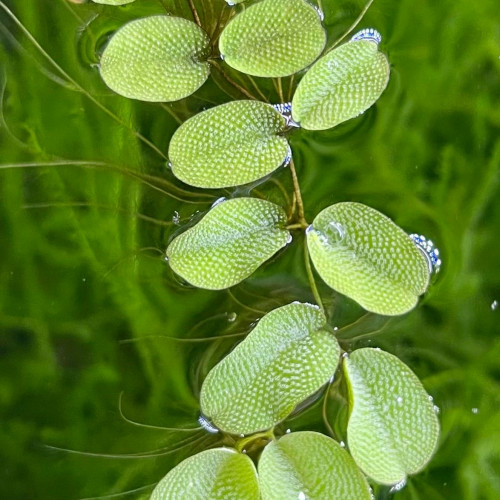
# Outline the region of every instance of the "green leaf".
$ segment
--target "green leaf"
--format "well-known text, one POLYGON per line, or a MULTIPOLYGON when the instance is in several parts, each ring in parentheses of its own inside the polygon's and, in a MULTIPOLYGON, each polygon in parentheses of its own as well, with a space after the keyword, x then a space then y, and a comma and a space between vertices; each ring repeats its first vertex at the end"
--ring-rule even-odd
POLYGON ((133 2, 136 0, 91 0, 95 3, 109 5, 113 5, 115 6, 128 4, 133 2))
POLYGON ((209 64, 206 60, 210 50, 210 42, 206 33, 193 22, 177 17, 159 15, 136 20, 126 24, 114 34, 103 52, 100 63, 100 70, 102 78, 109 87, 122 96, 145 101, 175 101, 192 94, 205 82, 209 75, 209 64))
POLYGON ((390 485, 405 481, 408 474, 418 473, 429 462, 436 448, 439 435, 439 423, 433 403, 415 374, 396 357, 378 349, 364 348, 355 351, 348 357, 344 358, 344 367, 349 389, 351 410, 347 432, 349 449, 358 466, 370 477, 377 482, 390 485))
POLYGON ((326 318, 316 306, 295 302, 274 310, 264 316, 245 340, 209 372, 201 388, 200 400, 202 413, 217 427, 225 432, 237 434, 248 434, 271 428, 287 417, 296 406, 321 388, 333 375, 338 364, 340 349, 334 336, 326 330, 326 318))
POLYGON ((263 0, 239 13, 224 29, 219 39, 219 50, 226 63, 232 67, 247 74, 264 77, 277 77, 290 75, 310 65, 321 54, 326 42, 326 34, 322 26, 320 15, 316 9, 305 0, 263 0))
POLYGON ((326 283, 335 290, 355 300, 368 311, 386 315, 395 315, 402 314, 410 310, 416 305, 419 296, 426 291, 429 281, 429 270, 426 258, 409 236, 390 219, 373 208, 354 202, 346 202, 333 205, 320 212, 307 231, 307 242, 311 258, 317 271, 326 283))
POLYGON ((378 51, 378 42, 372 39, 360 39, 351 41, 329 52, 315 63, 309 70, 299 84, 292 101, 292 119, 306 129, 313 130, 321 130, 331 128, 362 113, 376 102, 386 87, 388 82, 390 70, 388 61, 385 55, 378 51))
POLYGON ((260 497, 256 470, 250 458, 229 448, 218 448, 204 451, 188 458, 179 464, 166 475, 158 484, 151 495, 150 500, 224 500, 228 499, 249 500, 259 500, 260 497))
POLYGON ((236 198, 218 204, 196 225, 175 238, 168 247, 166 254, 171 268, 184 279, 197 287, 215 290, 227 288, 239 283, 253 273, 260 265, 271 257, 291 240, 291 235, 285 227, 288 218, 282 208, 268 201, 254 198, 236 198))
POLYGON ((306 499, 310 500, 341 499, 372 500, 370 488, 364 476, 348 453, 334 440, 322 434, 307 431, 288 434, 268 444, 263 451, 259 460, 258 469, 262 500, 273 500, 306 499))
POLYGON ((255 181, 269 174, 289 160, 290 148, 286 139, 281 135, 286 127, 285 118, 270 105, 261 102, 244 100, 230 102, 210 109, 196 115, 185 122, 175 133, 171 140, 168 153, 174 175, 182 181, 193 186, 205 188, 218 188, 240 185, 255 181))

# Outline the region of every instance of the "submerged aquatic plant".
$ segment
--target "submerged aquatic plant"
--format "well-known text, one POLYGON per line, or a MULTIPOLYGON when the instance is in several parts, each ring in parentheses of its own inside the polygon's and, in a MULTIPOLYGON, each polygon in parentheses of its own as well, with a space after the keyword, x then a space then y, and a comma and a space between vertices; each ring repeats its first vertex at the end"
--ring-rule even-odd
MULTIPOLYGON (((440 264, 437 250, 422 236, 409 235, 384 214, 359 202, 334 203, 308 221, 289 137, 304 130, 326 130, 358 116, 374 105, 388 84, 390 70, 387 58, 379 49, 381 35, 374 29, 362 30, 345 43, 329 48, 320 10, 304 0, 261 0, 237 11, 231 10, 224 23, 202 22, 193 2, 189 2, 194 21, 178 16, 155 15, 127 22, 111 36, 100 57, 99 72, 108 87, 124 97, 152 102, 169 102, 187 98, 218 74, 243 97, 206 109, 182 122, 170 140, 167 160, 175 178, 194 188, 215 189, 239 187, 271 178, 280 167, 289 169, 293 184, 292 202, 282 205, 244 192, 213 205, 209 211, 169 242, 165 256, 172 271, 191 286, 212 290, 228 289, 246 279, 267 261, 300 239, 304 240, 305 268, 316 304, 295 301, 266 313, 243 341, 208 373, 200 390, 200 406, 204 423, 234 437, 234 446, 205 450, 181 462, 160 481, 150 497, 156 500, 174 498, 322 499, 336 497, 371 498, 369 482, 395 487, 426 466, 438 446, 439 426, 435 408, 415 374, 395 356, 373 348, 351 351, 339 343, 310 263, 327 286, 373 313, 392 317, 413 310, 440 264), (274 428, 307 403, 322 387, 340 392, 339 379, 345 383, 348 396, 347 450, 333 438, 311 431, 291 433, 276 439, 274 428), (265 98, 251 76, 274 78, 280 102, 275 104, 254 98, 253 91, 265 98), (290 98, 286 100, 281 78, 300 74, 298 86, 290 79, 290 98), (232 78, 233 70, 250 76, 245 87, 232 78), (256 467, 245 453, 248 449, 262 451, 256 467)), ((93 0, 101 4, 122 5, 133 0, 93 0)), ((176 193, 185 194, 185 188, 178 184, 176 193)))

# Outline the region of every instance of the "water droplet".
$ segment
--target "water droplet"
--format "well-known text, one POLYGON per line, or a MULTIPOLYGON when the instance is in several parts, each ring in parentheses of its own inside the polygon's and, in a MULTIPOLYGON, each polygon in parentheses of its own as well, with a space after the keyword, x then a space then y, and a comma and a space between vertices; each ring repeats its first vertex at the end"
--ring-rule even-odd
POLYGON ((198 419, 199 424, 208 432, 214 434, 219 432, 219 431, 204 415, 200 415, 198 419))
POLYGON ((398 406, 402 406, 403 404, 403 398, 400 396, 398 396, 396 400, 398 406))
POLYGON ((495 300, 491 303, 491 310, 493 311, 497 310, 498 306, 498 302, 499 301, 495 300))
POLYGON ((220 56, 220 58, 223 62, 225 58, 224 54, 221 53, 220 56))
POLYGON ((345 237, 345 230, 343 226, 337 222, 333 221, 330 222, 325 230, 326 235, 330 244, 333 245, 337 245, 343 241, 345 237))
POLYGON ((236 3, 230 0, 226 0, 228 6, 234 6, 235 4, 236 3))
POLYGON ((174 211, 174 213, 172 217, 172 220, 173 224, 178 225, 180 224, 180 216, 178 211, 174 211))
POLYGON ((288 244, 292 242, 293 238, 291 234, 290 233, 287 237, 286 243, 288 244))
POLYGON ((471 410, 473 414, 477 414, 479 413, 479 409, 475 407, 476 408, 472 408, 472 410, 471 410))
POLYGON ((338 329, 338 326, 336 326, 332 329, 335 331, 339 330, 338 329))
POLYGON ((214 201, 214 202, 211 206, 211 208, 213 208, 222 203, 227 200, 226 199, 225 197, 221 197, 214 201))
POLYGON ((302 492, 299 492, 298 496, 298 500, 306 500, 307 498, 306 494, 305 493, 301 491, 302 492))
POLYGON ((431 273, 438 273, 440 269, 442 262, 439 257, 440 253, 438 248, 436 248, 432 240, 428 239, 423 235, 414 233, 409 235, 412 240, 414 241, 417 246, 422 252, 426 258, 430 274, 431 273))
POLYGON ((164 261, 167 262, 169 261, 169 258, 167 254, 165 254, 164 257, 164 261))
POLYGON ((440 414, 440 410, 441 411, 439 407, 437 405, 433 405, 433 410, 436 414, 440 414))
POLYGON ((168 161, 166 165, 168 169, 172 170, 173 164, 172 166, 172 162, 168 161))
POLYGON ((227 313, 227 321, 230 322, 234 322, 237 318, 237 314, 234 312, 230 312, 232 313, 227 313))
POLYGON ((287 430, 286 428, 286 434, 289 434, 291 431, 292 430, 288 428, 287 430))
POLYGON ((371 41, 377 44, 381 43, 382 37, 378 31, 372 28, 367 28, 360 31, 354 35, 351 39, 351 41, 355 41, 366 40, 371 41))
POLYGON ((434 398, 430 395, 428 395, 428 398, 429 402, 433 402, 434 398))
POLYGON ((401 481, 393 486, 390 490, 389 493, 394 493, 402 490, 406 485, 406 478, 401 481))
POLYGON ((346 352, 345 351, 342 355, 342 358, 348 358, 349 354, 346 352))
POLYGON ((346 446, 345 442, 344 441, 340 441, 339 445, 341 446, 339 447, 345 448, 346 446))

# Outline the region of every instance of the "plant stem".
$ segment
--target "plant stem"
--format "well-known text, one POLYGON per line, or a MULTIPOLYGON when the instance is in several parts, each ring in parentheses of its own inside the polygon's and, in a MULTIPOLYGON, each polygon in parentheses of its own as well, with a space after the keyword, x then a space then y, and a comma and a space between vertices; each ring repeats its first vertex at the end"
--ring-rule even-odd
POLYGON ((258 99, 237 83, 228 76, 215 60, 209 58, 208 62, 218 71, 224 79, 238 90, 243 94, 250 99, 254 100, 258 100, 258 99))
POLYGON ((188 0, 188 3, 194 19, 195 23, 201 28, 202 26, 198 13, 194 4, 192 0, 188 0))
POLYGON ((327 53, 332 50, 352 32, 356 27, 362 19, 372 4, 374 0, 369 0, 360 14, 356 19, 354 22, 342 36, 328 49, 327 49, 325 53, 327 53))
POLYGON ((301 193, 293 158, 292 158, 289 165, 292 177, 292 178, 298 211, 299 222, 307 227, 308 225, 307 220, 306 222, 305 216, 304 207, 301 193))
POLYGON ((312 292, 315 300, 323 313, 325 313, 324 305, 323 304, 316 283, 313 272, 311 266, 307 244, 307 241, 304 241, 304 260, 309 283, 312 292))

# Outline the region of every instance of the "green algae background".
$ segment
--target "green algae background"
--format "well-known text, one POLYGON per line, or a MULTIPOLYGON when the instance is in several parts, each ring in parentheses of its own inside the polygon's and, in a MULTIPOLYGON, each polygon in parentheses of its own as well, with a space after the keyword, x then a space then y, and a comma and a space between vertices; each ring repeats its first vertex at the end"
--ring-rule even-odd
MULTIPOLYGON (((119 411, 132 420, 156 426, 196 427, 199 389, 205 374, 265 312, 296 299, 313 301, 303 269, 301 240, 231 291, 216 292, 193 289, 174 276, 163 258, 167 244, 185 225, 197 220, 217 198, 245 194, 241 189, 200 191, 178 183, 167 166, 168 143, 179 122, 206 108, 242 95, 214 76, 220 87, 211 79, 194 96, 174 104, 145 104, 115 96, 101 81, 96 64, 107 36, 126 20, 164 11, 164 1, 144 0, 122 7, 77 5, 66 0, 5 1, 44 50, 74 81, 62 75, 4 10, 0 10, 0 497, 14 499, 78 499, 139 489, 125 498, 147 497, 155 483, 183 458, 221 442, 217 435, 139 427, 125 420, 119 411), (225 339, 199 341, 224 334, 225 339)), ((390 84, 376 106, 358 118, 329 131, 293 133, 291 140, 309 221, 324 207, 340 201, 358 201, 388 214, 400 227, 429 236, 441 250, 443 265, 435 283, 414 312, 390 321, 369 315, 341 335, 359 337, 356 347, 378 346, 398 356, 416 372, 440 409, 442 432, 439 450, 426 469, 392 497, 396 499, 495 499, 500 497, 500 313, 499 175, 500 159, 500 17, 495 0, 443 1, 376 0, 359 26, 375 28, 384 36, 380 49, 388 54, 392 69, 390 84)), ((330 43, 346 30, 362 10, 364 2, 322 1, 330 43)), ((319 284, 335 323, 340 329, 364 314, 358 307, 319 284)), ((284 422, 281 429, 327 431, 322 421, 321 400, 284 422)), ((275 203, 285 203, 275 179, 292 192, 289 172, 284 169, 254 189, 275 203)), ((327 414, 335 429, 343 425, 334 400, 328 402, 327 414)), ((277 103, 272 86, 258 80, 267 98, 277 103)), ((189 19, 187 2, 176 1, 176 12, 189 19)), ((376 498, 387 498, 387 489, 375 490, 376 498)), ((223 0, 204 3, 219 8, 223 0)))

